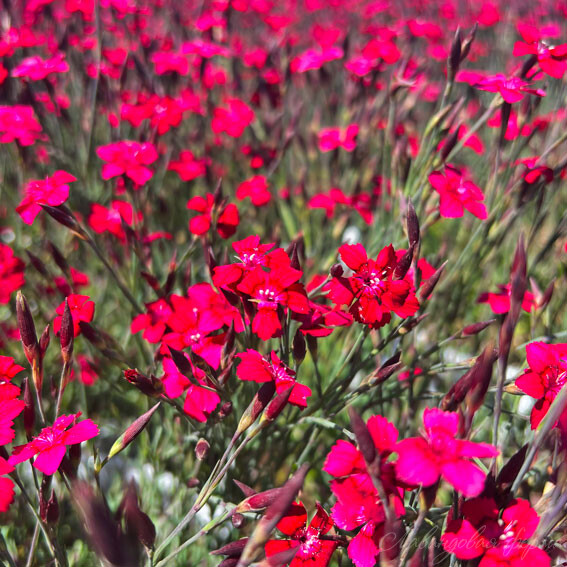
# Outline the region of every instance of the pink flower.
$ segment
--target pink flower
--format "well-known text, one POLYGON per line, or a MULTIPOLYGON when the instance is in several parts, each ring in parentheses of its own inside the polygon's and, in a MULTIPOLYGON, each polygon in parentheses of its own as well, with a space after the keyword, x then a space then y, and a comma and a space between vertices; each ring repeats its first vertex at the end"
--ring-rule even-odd
POLYGON ((549 567, 551 563, 550 557, 542 550, 526 543, 536 531, 540 519, 527 500, 515 499, 501 512, 492 498, 475 498, 462 504, 462 518, 454 518, 451 510, 446 530, 441 539, 442 545, 447 552, 452 553, 459 559, 466 561, 481 558, 478 567, 549 567))
MULTIPOLYGON (((529 396, 538 400, 532 409, 530 421, 532 429, 536 429, 546 414, 557 395, 567 381, 567 344, 548 344, 541 342, 534 342, 526 345, 526 355, 529 368, 525 369, 524 373, 515 382, 517 387, 529 396)), ((566 413, 561 417, 562 421, 567 417, 566 413)))
MULTIPOLYGON (((129 226, 133 225, 134 217, 134 213, 132 205, 126 201, 115 200, 111 202, 110 209, 96 203, 93 203, 88 221, 89 225, 96 233, 100 234, 108 232, 124 242, 126 241, 126 235, 123 228, 123 223, 129 226)), ((141 214, 138 214, 138 220, 141 220, 141 214)))
MULTIPOLYGON (((478 299, 478 303, 488 303, 495 314, 502 314, 506 313, 510 310, 511 284, 498 284, 499 292, 486 292, 481 294, 478 299)), ((528 313, 537 308, 537 303, 534 294, 526 290, 522 304, 522 309, 528 313)))
POLYGON ((292 73, 303 73, 309 70, 319 69, 326 63, 334 60, 341 59, 344 55, 343 48, 331 46, 326 46, 319 49, 308 49, 291 60, 290 69, 292 73))
POLYGON ((266 205, 270 202, 272 196, 268 188, 269 185, 265 176, 257 175, 243 182, 239 185, 236 191, 236 195, 237 199, 242 200, 249 196, 254 206, 258 207, 266 205))
MULTIPOLYGON (((79 321, 91 322, 94 316, 95 303, 89 299, 91 297, 84 295, 72 294, 66 297, 73 318, 74 336, 77 337, 80 333, 79 321)), ((57 307, 56 312, 58 315, 54 320, 54 331, 56 335, 58 335, 61 327, 62 316, 64 312, 65 302, 63 302, 57 307)))
POLYGON ((266 557, 297 547, 297 552, 288 567, 327 567, 337 546, 337 542, 320 539, 321 535, 327 534, 333 526, 333 522, 323 508, 317 502, 315 515, 308 525, 307 520, 307 512, 302 502, 294 502, 281 520, 277 523, 277 529, 291 539, 269 540, 265 545, 266 557))
POLYGON ((16 105, 14 106, 0 106, 0 143, 9 143, 13 141, 18 141, 21 146, 30 146, 39 138, 42 131, 42 127, 36 119, 32 106, 16 105))
POLYGON ((204 176, 206 173, 206 166, 210 163, 210 159, 196 159, 191 151, 187 150, 180 152, 179 160, 170 162, 167 169, 170 171, 175 171, 183 181, 189 181, 204 176))
POLYGON ((359 128, 358 124, 354 123, 349 125, 345 129, 337 128, 326 128, 321 130, 318 135, 319 148, 323 152, 327 152, 341 147, 347 151, 350 152, 354 150, 356 146, 356 138, 358 134, 359 128))
POLYGON ((525 81, 517 77, 507 77, 501 73, 495 75, 486 77, 474 85, 477 89, 500 94, 506 103, 514 103, 523 99, 525 94, 533 94, 541 97, 545 96, 545 92, 541 89, 535 89, 529 88, 530 82, 525 81))
POLYGON ((245 128, 253 121, 255 116, 253 110, 244 102, 236 98, 230 98, 226 100, 226 106, 215 108, 211 124, 213 132, 218 133, 224 132, 230 137, 239 138, 243 133, 245 128))
POLYGON ((406 439, 400 442, 397 447, 398 459, 396 463, 396 473, 399 479, 411 485, 433 486, 442 477, 465 496, 477 496, 483 491, 486 475, 470 459, 475 458, 485 458, 494 457, 499 454, 498 450, 489 444, 457 439, 459 416, 454 412, 444 412, 436 408, 424 410, 423 418, 425 430, 423 437, 406 439))
POLYGON ((535 55, 542 71, 546 74, 554 78, 561 79, 567 69, 567 44, 563 44, 555 46, 548 45, 543 39, 543 35, 538 29, 533 26, 527 25, 518 25, 519 31, 523 38, 523 42, 517 41, 514 46, 513 55, 516 56, 535 55))
POLYGON ((12 292, 21 288, 25 282, 24 272, 25 264, 21 259, 15 256, 12 249, 7 245, 0 242, 0 304, 5 304, 9 303, 12 292))
POLYGON ((23 59, 19 65, 12 70, 11 75, 17 77, 27 78, 33 81, 43 80, 50 75, 56 73, 65 73, 69 70, 69 66, 65 59, 65 54, 59 53, 52 58, 45 60, 37 55, 31 56, 23 59))
POLYGON ((0 403, 6 400, 11 400, 17 398, 20 394, 20 388, 11 383, 13 377, 25 368, 15 363, 14 359, 12 357, 4 356, 0 356, 0 403))
POLYGON ((23 400, 17 399, 11 399, 3 400, 0 404, 0 446, 11 443, 15 437, 15 432, 13 428, 13 420, 23 411, 25 404, 23 400))
POLYGON ((15 447, 8 461, 11 466, 35 457, 33 466, 46 475, 52 475, 57 471, 66 452, 66 446, 81 443, 98 435, 99 427, 89 419, 76 423, 81 413, 69 415, 64 415, 56 419, 53 425, 42 429, 39 435, 27 444, 15 447))
POLYGON ((167 322, 173 311, 165 299, 160 299, 154 302, 145 304, 147 312, 137 315, 133 320, 131 324, 131 331, 133 334, 143 330, 142 337, 149 342, 154 344, 159 342, 166 330, 167 322))
POLYGON ((14 471, 14 467, 7 462, 3 457, 0 457, 0 481, 0 513, 7 512, 9 509, 14 497, 14 484, 12 480, 4 476, 14 471))
POLYGON ((434 189, 440 194, 440 213, 443 218, 458 218, 463 216, 465 209, 478 218, 482 220, 487 219, 487 212, 482 191, 471 181, 465 179, 461 171, 450 165, 446 165, 444 173, 437 171, 432 172, 429 176, 429 181, 434 189))
POLYGON ((289 403, 297 406, 303 408, 307 407, 307 399, 311 394, 311 389, 304 385, 296 382, 296 373, 293 371, 278 358, 275 351, 271 351, 269 360, 253 349, 248 349, 247 351, 236 355, 241 361, 237 368, 237 374, 238 378, 244 381, 253 381, 259 383, 270 382, 274 382, 278 393, 285 391, 291 386, 294 386, 289 399, 289 403))
POLYGON ((190 220, 189 227, 190 232, 195 235, 201 235, 209 231, 214 218, 217 232, 224 239, 230 238, 236 231, 240 220, 237 206, 231 203, 221 207, 215 206, 214 197, 213 193, 207 193, 206 197, 196 196, 187 202, 187 209, 201 213, 190 220))
POLYGON ((16 210, 26 224, 31 225, 37 215, 42 210, 40 205, 45 204, 55 207, 65 203, 69 195, 69 183, 76 181, 76 177, 62 170, 57 170, 52 176, 39 180, 33 180, 28 183, 25 188, 25 197, 16 208, 16 210))
POLYGON ((136 187, 143 185, 152 178, 153 174, 152 170, 147 167, 158 159, 157 151, 154 145, 150 143, 141 143, 133 141, 121 141, 96 148, 98 157, 106 162, 103 166, 102 171, 102 178, 105 180, 121 175, 125 175, 133 181, 136 187))

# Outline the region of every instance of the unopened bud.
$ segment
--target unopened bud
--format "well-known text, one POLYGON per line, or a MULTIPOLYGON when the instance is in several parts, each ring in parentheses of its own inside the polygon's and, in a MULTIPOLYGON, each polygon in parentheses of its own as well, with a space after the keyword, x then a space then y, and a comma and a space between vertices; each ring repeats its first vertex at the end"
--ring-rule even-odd
POLYGON ((259 493, 255 493, 248 497, 237 505, 235 509, 235 513, 255 512, 259 512, 264 510, 274 502, 280 495, 281 491, 281 487, 267 490, 259 493))
POLYGON ((418 218, 415 209, 413 205, 410 200, 407 207, 406 216, 406 220, 407 234, 410 247, 415 246, 419 243, 420 237, 420 227, 418 218))
POLYGON ((445 162, 452 151, 455 147, 458 141, 459 132, 461 127, 460 123, 454 131, 449 134, 445 140, 441 149, 440 156, 442 161, 445 162))
POLYGON ((485 321, 479 322, 466 326, 462 329, 461 334, 463 337, 475 335, 479 333, 496 321, 496 319, 493 319, 485 321))
POLYGON ((279 393, 270 401, 260 419, 260 425, 264 427, 276 420, 287 404, 294 387, 292 385, 285 390, 279 393))
POLYGON ((448 60, 448 80, 453 81, 458 70, 461 61, 462 41, 462 36, 460 28, 457 28, 452 44, 448 60))
POLYGON ((64 310, 61 321, 61 325, 59 333, 61 352, 64 363, 69 364, 71 360, 74 343, 74 329, 72 313, 69 307, 67 297, 65 300, 64 310))
POLYGON ((231 414, 233 410, 233 406, 232 402, 228 401, 224 403, 223 403, 219 412, 219 416, 220 420, 225 418, 231 414))
POLYGON ((22 384, 24 405, 23 416, 24 427, 28 440, 32 439, 35 422, 35 408, 29 383, 28 377, 24 377, 22 384))
POLYGON ((45 355, 45 354, 50 342, 50 329, 51 329, 50 325, 47 325, 44 330, 40 338, 39 343, 39 347, 42 359, 45 355))
POLYGON ((59 507, 56 495, 52 489, 50 498, 47 502, 46 507, 45 517, 44 521, 45 521, 49 524, 53 525, 57 523, 59 518, 59 507))
POLYGON ((200 461, 204 460, 209 452, 210 446, 207 440, 202 438, 198 440, 198 441, 195 447, 195 452, 196 458, 200 461))
POLYGON ((136 369, 128 369, 124 371, 125 379, 138 388, 144 394, 151 397, 159 397, 162 395, 164 390, 162 382, 152 375, 153 376, 148 377, 142 374, 136 369))
POLYGON ((447 260, 436 270, 432 276, 425 281, 421 287, 419 292, 421 301, 426 300, 430 296, 437 284, 447 264, 447 260))
POLYGON ((23 345, 25 356, 32 365, 34 361, 39 355, 39 347, 37 339, 34 321, 27 301, 21 292, 22 291, 18 291, 16 299, 17 317, 18 328, 20 333, 20 338, 23 345))
POLYGON ((154 545, 156 534, 155 526, 147 514, 142 511, 139 506, 137 493, 135 485, 132 481, 126 491, 121 506, 126 526, 127 532, 131 533, 143 544, 146 549, 152 549, 154 545))
POLYGON ((298 329, 294 336, 292 347, 292 352, 295 363, 298 365, 302 363, 305 357, 306 353, 306 342, 303 333, 298 329))
MULTIPOLYGON (((111 448, 108 457, 109 460, 126 448, 145 428, 149 422, 153 414, 159 406, 160 401, 149 410, 133 422, 115 442, 111 448)), ((129 371, 125 371, 125 373, 129 371)))
POLYGON ((83 240, 88 240, 88 236, 76 219, 73 214, 64 204, 57 207, 54 207, 44 204, 39 205, 56 221, 69 229, 78 237, 83 240))
POLYGON ((243 414, 240 420, 235 436, 237 437, 246 430, 253 424, 272 398, 275 391, 275 386, 274 382, 267 382, 262 385, 249 405, 243 414))
POLYGON ((409 249, 407 250, 397 263, 394 269, 393 278, 399 280, 403 279, 405 277, 411 266, 413 259, 415 245, 410 245, 409 249))
POLYGON ((376 449, 368 428, 358 413, 350 406, 349 406, 348 410, 351 426, 360 450, 366 462, 370 463, 374 462, 376 455, 376 449))
POLYGON ((338 263, 335 263, 330 269, 330 275, 333 277, 340 277, 343 275, 344 271, 342 266, 338 263))
POLYGON ((238 513, 234 513, 231 517, 231 521, 232 525, 237 529, 240 529, 243 525, 245 521, 245 517, 242 514, 238 513))

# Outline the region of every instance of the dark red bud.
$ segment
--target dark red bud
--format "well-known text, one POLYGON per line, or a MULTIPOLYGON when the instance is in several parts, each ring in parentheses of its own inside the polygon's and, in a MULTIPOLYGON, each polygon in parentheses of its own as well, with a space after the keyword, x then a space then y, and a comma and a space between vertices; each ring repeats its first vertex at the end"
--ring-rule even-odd
POLYGON ((393 278, 399 280, 404 278, 409 270, 412 264, 415 246, 411 245, 410 247, 404 254, 397 263, 393 274, 393 278))
POLYGON ((270 401, 265 410, 261 418, 261 423, 266 424, 275 421, 275 420, 287 405, 289 398, 293 390, 293 386, 289 386, 287 389, 279 393, 277 393, 273 400, 270 401))
POLYGON ((33 431, 35 423, 35 408, 29 383, 28 377, 24 377, 22 384, 24 405, 23 414, 24 429, 29 440, 33 435, 33 431))
POLYGON ((342 265, 338 263, 333 265, 330 269, 330 275, 335 278, 340 277, 342 276, 344 272, 342 265))
POLYGON ((461 61, 462 43, 462 34, 460 28, 457 28, 451 47, 450 54, 448 60, 448 76, 449 80, 453 80, 458 70, 461 61))
POLYGON ((146 395, 152 397, 160 397, 163 393, 163 386, 162 382, 153 376, 149 377, 145 376, 135 369, 127 369, 124 372, 125 379, 135 386, 146 395))
POLYGON ((242 538, 242 539, 231 542, 220 548, 210 552, 211 555, 223 555, 229 557, 238 557, 240 556, 248 541, 248 538, 242 538))
POLYGON ((148 549, 152 549, 155 541, 156 531, 153 523, 147 514, 142 511, 139 506, 136 488, 132 481, 128 487, 122 503, 123 514, 126 525, 126 530, 131 533, 148 549))
POLYGON ((65 298, 65 303, 64 310, 61 321, 61 326, 59 334, 61 351, 63 361, 67 364, 70 362, 73 350, 74 342, 74 330, 72 314, 68 304, 68 300, 65 298))
POLYGON ((239 529, 243 526, 245 522, 245 518, 242 514, 238 513, 234 513, 231 517, 231 522, 233 526, 237 529, 239 529))
POLYGON ((306 353, 306 342, 303 333, 298 329, 294 336, 292 347, 292 352, 295 363, 298 365, 302 363, 305 357, 306 353))
POLYGON ((237 429, 236 436, 240 435, 244 431, 253 424, 272 398, 275 392, 275 386, 274 382, 267 382, 262 385, 249 405, 243 414, 241 418, 237 429))
POLYGON ((16 298, 17 320, 20 337, 27 360, 31 365, 39 354, 39 345, 37 339, 34 321, 27 301, 21 292, 18 290, 16 298))
POLYGON ((54 207, 44 204, 39 205, 56 221, 69 229, 78 237, 83 240, 88 240, 88 236, 78 222, 71 211, 64 205, 61 205, 57 207, 54 207))
POLYGON ((419 294, 422 301, 427 299, 431 294, 436 286, 447 264, 447 260, 437 269, 433 275, 424 282, 420 289, 419 294))
POLYGON ((365 423, 357 412, 350 406, 348 410, 351 426, 360 450, 364 458, 367 463, 373 463, 376 457, 376 448, 369 431, 365 423))
POLYGON ((418 218, 413 205, 410 200, 408 204, 406 212, 406 223, 408 239, 410 247, 415 246, 419 243, 420 237, 420 227, 418 218))
POLYGON ((43 358, 49 345, 50 341, 50 329, 51 329, 50 325, 47 325, 44 330, 40 338, 39 342, 39 346, 41 357, 43 358))
POLYGON ((202 438, 198 440, 198 441, 195 447, 195 454, 197 459, 201 461, 205 459, 210 449, 210 445, 207 440, 202 438))
POLYGON ((228 401, 226 402, 225 402, 221 405, 221 409, 219 411, 219 419, 223 419, 230 415, 231 414, 233 410, 233 406, 232 402, 228 401))
POLYGON ((462 329, 461 336, 470 336, 478 334, 489 326, 497 320, 495 318, 490 320, 484 321, 476 323, 466 326, 462 329))

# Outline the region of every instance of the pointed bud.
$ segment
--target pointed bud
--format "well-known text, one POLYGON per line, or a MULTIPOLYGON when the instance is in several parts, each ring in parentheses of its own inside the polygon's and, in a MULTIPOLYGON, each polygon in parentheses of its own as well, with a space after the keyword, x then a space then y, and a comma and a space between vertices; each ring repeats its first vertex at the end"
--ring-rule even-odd
POLYGON ((424 282, 419 291, 420 298, 422 301, 428 299, 431 294, 436 286, 447 264, 446 260, 435 272, 433 275, 424 282))
POLYGON ((27 255, 31 265, 46 279, 51 279, 48 271, 44 263, 36 256, 30 252, 26 250, 27 255))
POLYGON ((399 280, 403 279, 406 275, 410 268, 413 260, 415 245, 410 245, 409 249, 407 250, 397 263, 393 274, 393 278, 399 280))
POLYGON ((455 147, 458 141, 459 132, 461 127, 459 123, 456 129, 447 136, 441 149, 440 156, 442 161, 445 162, 452 151, 455 147))
POLYGON ((139 542, 147 549, 153 549, 156 536, 156 531, 153 523, 147 514, 142 511, 139 506, 137 491, 134 483, 132 481, 128 486, 121 505, 126 526, 126 531, 134 535, 139 542))
POLYGON ((257 493, 255 490, 249 486, 235 479, 233 479, 233 481, 242 492, 246 498, 253 495, 257 493))
POLYGON ((54 207, 44 204, 39 205, 56 221, 69 229, 78 237, 83 240, 89 240, 88 236, 84 230, 80 225, 70 210, 64 205, 54 207))
POLYGON ((475 22, 474 26, 464 39, 462 43, 461 49, 461 53, 460 62, 463 62, 468 56, 470 52, 471 47, 475 39, 478 28, 478 22, 475 22))
POLYGON ((196 458, 200 461, 204 460, 209 452, 210 446, 206 439, 200 438, 195 447, 195 452, 196 458))
POLYGON ((47 325, 44 330, 40 338, 39 343, 39 347, 42 359, 44 357, 50 342, 50 329, 51 329, 50 325, 47 325))
POLYGON ((141 391, 141 392, 150 397, 160 397, 163 393, 163 383, 154 376, 148 377, 142 374, 137 369, 128 369, 124 371, 124 376, 127 380, 141 391))
POLYGON ((501 469, 496 479, 496 485, 502 489, 508 489, 512 486, 524 463, 527 454, 528 444, 525 444, 520 450, 515 453, 501 469))
POLYGON ((484 321, 472 324, 464 327, 461 332, 461 336, 464 337, 475 335, 479 333, 485 329, 496 321, 496 319, 492 319, 490 320, 484 321))
POLYGON ((272 398, 275 392, 275 386, 274 382, 267 382, 262 385, 249 405, 241 417, 235 436, 237 437, 250 427, 253 424, 272 398))
POLYGON ((279 415, 287 405, 290 396, 294 387, 293 385, 279 393, 270 401, 260 419, 260 426, 264 427, 276 420, 279 415))
POLYGON ((47 245, 53 259, 57 265, 64 274, 69 275, 70 271, 69 265, 63 254, 61 252, 50 240, 47 245))
POLYGON ((397 352, 395 355, 385 361, 377 371, 371 381, 372 385, 376 385, 382 383, 386 380, 396 372, 404 365, 400 362, 401 352, 397 352))
POLYGON ((406 212, 406 222, 407 234, 410 247, 412 246, 416 247, 419 242, 420 238, 420 227, 418 218, 413 204, 409 200, 406 212))
POLYGON ((59 516, 59 507, 55 492, 52 489, 50 498, 47 502, 46 507, 45 517, 44 521, 45 521, 49 524, 54 525, 58 522, 59 516))
POLYGON ((274 502, 281 495, 281 487, 277 488, 273 488, 259 493, 254 493, 250 495, 237 505, 234 511, 238 513, 255 512, 259 512, 264 510, 274 502))
POLYGON ((132 443, 137 436, 144 430, 154 413, 160 405, 160 401, 149 410, 133 422, 115 442, 111 448, 108 457, 109 460, 119 453, 132 443))
POLYGON ((351 426, 359 448, 364 458, 367 463, 373 463, 376 457, 376 447, 368 429, 365 423, 358 413, 350 405, 348 410, 351 426))
POLYGON ((69 364, 71 360, 74 343, 74 330, 72 313, 69 307, 67 297, 65 300, 64 310, 61 321, 61 326, 59 334, 61 351, 62 357, 65 364, 69 364))
POLYGON ((209 555, 221 555, 229 557, 239 557, 244 549, 248 541, 248 538, 242 538, 242 539, 231 542, 218 549, 211 551, 209 555))
POLYGON ((21 291, 18 291, 16 299, 17 317, 18 328, 20 333, 20 337, 27 360, 32 365, 39 355, 39 345, 37 339, 35 327, 31 311, 27 302, 21 291))
POLYGON ((29 441, 33 436, 33 431, 35 423, 35 408, 27 375, 23 380, 22 385, 24 405, 23 416, 24 428, 29 441))
POLYGON ((453 81, 458 70, 461 61, 462 43, 462 34, 460 28, 457 28, 452 44, 448 60, 448 64, 447 75, 449 81, 453 81))
POLYGON ((302 363, 305 357, 306 353, 306 342, 303 333, 298 329, 294 336, 292 347, 292 352, 295 363, 298 367, 302 363))

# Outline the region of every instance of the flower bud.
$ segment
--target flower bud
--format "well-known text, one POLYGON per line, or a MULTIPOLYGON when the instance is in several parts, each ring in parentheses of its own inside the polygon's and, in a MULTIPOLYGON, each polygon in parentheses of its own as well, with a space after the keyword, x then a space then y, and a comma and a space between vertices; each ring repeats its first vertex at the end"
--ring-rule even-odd
POLYGON ((260 419, 260 427, 266 427, 270 423, 276 420, 279 415, 287 405, 290 396, 293 390, 293 385, 278 394, 270 401, 260 419))
POLYGON ((459 124, 454 131, 449 134, 445 140, 441 149, 440 156, 442 161, 445 162, 457 143, 460 129, 461 125, 459 124))
POLYGON ((333 277, 340 277, 343 275, 344 271, 342 266, 338 263, 335 263, 330 269, 330 275, 333 277))
POLYGON ((210 555, 223 555, 229 557, 239 557, 244 549, 248 541, 248 538, 242 538, 242 539, 231 542, 220 548, 210 552, 210 555))
POLYGON ((74 330, 72 313, 69 307, 67 297, 65 300, 64 310, 61 321, 61 325, 59 333, 61 353, 65 364, 69 364, 71 360, 74 343, 74 330))
POLYGON ((137 369, 128 369, 124 371, 124 376, 127 380, 141 391, 141 392, 150 397, 160 397, 164 391, 162 382, 152 375, 148 377, 142 374, 137 369))
POLYGON ((200 461, 204 460, 209 452, 210 446, 207 440, 202 438, 198 440, 198 441, 195 447, 195 452, 196 458, 200 461))
POLYGON ((232 402, 228 401, 221 405, 221 408, 218 415, 219 419, 223 419, 230 415, 231 414, 233 410, 233 406, 232 402))
POLYGON ((56 264, 63 273, 67 275, 70 274, 70 270, 69 265, 63 254, 61 252, 51 241, 48 241, 47 246, 50 252, 52 257, 56 264))
POLYGON ((419 221, 413 205, 410 200, 408 204, 406 212, 406 223, 408 239, 410 247, 415 246, 419 243, 420 237, 420 230, 419 221))
POLYGON ((49 524, 53 525, 57 523, 59 518, 59 507, 55 492, 52 489, 50 498, 47 502, 46 507, 45 516, 44 520, 49 524))
POLYGON ((300 365, 303 361, 305 357, 306 353, 306 342, 303 333, 298 329, 294 336, 292 347, 292 352, 294 360, 296 365, 300 365))
POLYGON ((461 336, 463 337, 475 335, 479 333, 496 321, 496 319, 492 319, 490 320, 484 321, 472 324, 464 327, 461 332, 461 336))
POLYGON ((39 346, 40 352, 42 359, 45 355, 45 354, 50 342, 50 329, 51 329, 50 325, 47 325, 44 330, 41 336, 39 342, 39 346))
POLYGON ((90 240, 84 229, 80 225, 70 210, 65 205, 61 205, 54 207, 44 204, 39 205, 56 221, 69 229, 78 237, 83 240, 90 240))
POLYGON ((447 260, 437 269, 433 275, 424 282, 420 289, 419 294, 422 301, 427 299, 431 294, 436 286, 447 264, 447 260))
POLYGON ((351 426, 360 450, 366 462, 370 463, 374 462, 376 455, 376 448, 369 431, 366 425, 358 413, 350 405, 348 410, 351 426))
POLYGON ((28 377, 24 377, 22 384, 24 405, 23 416, 24 427, 28 440, 31 440, 35 423, 35 408, 30 387, 29 386, 29 381, 28 377))
POLYGON ((236 438, 253 424, 272 398, 275 391, 275 384, 272 382, 267 382, 262 385, 249 405, 241 417, 235 436, 236 438))
POLYGON ((397 263, 394 269, 393 278, 399 280, 403 279, 406 275, 410 268, 413 260, 415 245, 410 245, 409 249, 407 250, 397 263))
POLYGON ((461 61, 462 43, 462 34, 460 28, 457 28, 451 47, 448 62, 447 76, 449 81, 453 81, 458 70, 461 61))
MULTIPOLYGON (((133 422, 115 442, 111 448, 108 457, 110 459, 119 453, 132 443, 137 436, 143 431, 149 422, 153 414, 160 405, 160 401, 133 422)), ((128 371, 125 371, 125 376, 128 371)))
POLYGON ((238 513, 234 513, 231 517, 231 521, 232 525, 237 529, 240 529, 243 525, 245 521, 245 517, 242 514, 238 513))
POLYGON ((142 511, 139 506, 137 493, 135 485, 132 481, 128 487, 124 496, 121 506, 126 526, 126 531, 133 534, 140 543, 147 549, 152 549, 154 545, 156 534, 155 526, 147 514, 142 511))
POLYGON ((26 299, 20 291, 18 291, 16 299, 17 317, 18 328, 20 333, 20 338, 24 348, 24 352, 29 363, 33 365, 34 360, 36 360, 39 355, 39 345, 37 339, 34 321, 26 299))
POLYGON ((279 488, 274 488, 258 493, 254 493, 238 504, 236 508, 234 509, 236 513, 255 512, 259 512, 264 510, 274 502, 280 495, 281 491, 281 487, 279 488))

